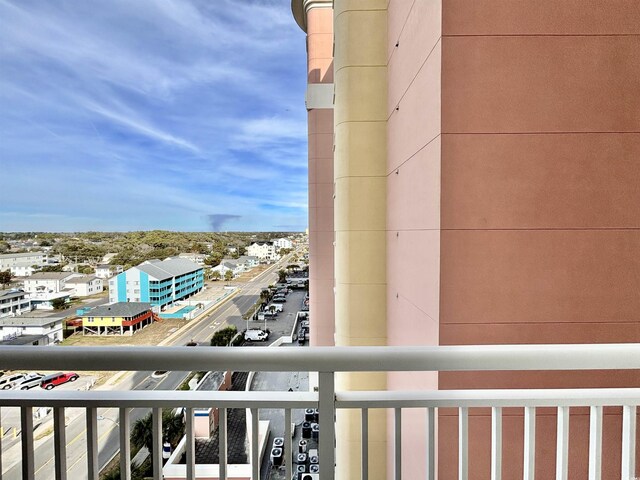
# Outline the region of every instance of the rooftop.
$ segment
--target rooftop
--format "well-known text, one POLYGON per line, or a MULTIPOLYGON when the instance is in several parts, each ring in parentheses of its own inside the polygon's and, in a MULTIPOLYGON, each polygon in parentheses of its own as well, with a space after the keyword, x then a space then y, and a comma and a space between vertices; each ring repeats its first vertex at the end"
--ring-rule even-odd
POLYGON ((142 302, 120 302, 114 304, 99 306, 81 315, 83 317, 110 317, 115 316, 128 317, 132 317, 141 313, 143 313, 151 309, 151 304, 142 302))
POLYGON ((6 346, 10 345, 13 346, 17 346, 30 345, 39 340, 48 336, 44 335, 21 335, 19 336, 13 337, 9 339, 0 341, 0 346, 6 346))
POLYGON ((2 259, 17 258, 30 257, 39 255, 44 256, 48 254, 45 252, 26 252, 24 253, 17 253, 1 254, 0 256, 0 260, 2 259))
POLYGON ((66 283, 77 284, 82 284, 89 283, 97 279, 97 277, 93 275, 87 275, 89 276, 75 277, 74 277, 66 281, 66 283))
POLYGON ((17 298, 25 296, 26 294, 24 291, 20 290, 10 289, 12 290, 0 290, 0 298, 4 299, 17 298))
POLYGON ((62 321, 66 317, 62 316, 41 317, 23 316, 17 316, 15 317, 6 317, 0 318, 0 326, 39 326, 41 327, 62 321))
POLYGON ((186 259, 177 257, 172 257, 163 261, 155 259, 144 262, 136 267, 140 270, 147 273, 155 279, 158 280, 163 280, 203 269, 198 264, 186 259))
POLYGON ((29 281, 34 280, 61 280, 68 277, 73 274, 69 272, 40 272, 32 274, 28 279, 25 279, 29 281))

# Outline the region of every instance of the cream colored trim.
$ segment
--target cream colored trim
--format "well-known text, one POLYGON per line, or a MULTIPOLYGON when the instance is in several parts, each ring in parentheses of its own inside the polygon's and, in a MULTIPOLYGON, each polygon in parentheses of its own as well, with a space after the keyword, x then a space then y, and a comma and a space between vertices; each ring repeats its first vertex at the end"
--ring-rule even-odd
POLYGON ((333 109, 334 103, 334 83, 324 83, 322 84, 308 84, 305 101, 307 110, 316 109, 333 109))

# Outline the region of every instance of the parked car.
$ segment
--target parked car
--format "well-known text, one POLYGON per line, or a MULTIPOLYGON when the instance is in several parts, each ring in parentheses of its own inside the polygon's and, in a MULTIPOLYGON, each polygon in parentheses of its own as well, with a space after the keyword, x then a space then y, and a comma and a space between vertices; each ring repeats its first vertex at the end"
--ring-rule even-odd
POLYGON ((20 380, 16 382, 13 387, 14 390, 26 390, 40 386, 44 375, 39 373, 31 372, 24 377, 20 380))
POLYGON ((272 300, 272 303, 286 303, 286 298, 283 296, 274 296, 272 300))
POLYGON ((41 382, 41 388, 49 390, 57 386, 68 382, 72 382, 76 381, 79 377, 77 373, 72 372, 64 373, 61 372, 49 375, 48 375, 43 378, 41 382))
POLYGON ((247 330, 244 335, 245 342, 246 341, 266 341, 268 338, 268 333, 263 331, 264 330, 247 330))
POLYGON ((17 374, 7 375, 0 378, 0 389, 4 390, 13 388, 17 382, 21 381, 26 375, 23 373, 19 373, 17 374))
POLYGON ((283 310, 283 306, 282 304, 272 303, 265 308, 266 311, 268 311, 272 308, 270 307, 274 307, 276 312, 282 312, 283 310))

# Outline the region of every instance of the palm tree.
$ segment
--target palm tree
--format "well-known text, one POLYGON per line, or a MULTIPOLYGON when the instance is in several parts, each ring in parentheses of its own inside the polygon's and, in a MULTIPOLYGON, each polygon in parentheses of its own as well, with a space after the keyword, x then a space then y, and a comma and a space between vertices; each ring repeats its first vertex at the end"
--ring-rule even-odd
POLYGON ((145 447, 152 453, 153 447, 152 422, 152 416, 151 412, 145 416, 137 420, 132 427, 130 437, 131 444, 138 449, 145 447))
POLYGON ((286 281, 287 274, 285 270, 282 269, 277 272, 278 276, 278 283, 285 283, 286 281))
POLYGON ((227 270, 224 275, 225 281, 227 281, 227 282, 232 280, 234 276, 233 272, 231 270, 227 270))
MULTIPOLYGON (((146 447, 152 456, 153 447, 152 424, 152 413, 150 412, 135 422, 131 430, 130 440, 132 445, 139 449, 146 447)), ((164 439, 170 443, 175 449, 175 447, 184 434, 184 424, 181 416, 174 415, 171 409, 163 409, 162 414, 162 434, 164 439)))

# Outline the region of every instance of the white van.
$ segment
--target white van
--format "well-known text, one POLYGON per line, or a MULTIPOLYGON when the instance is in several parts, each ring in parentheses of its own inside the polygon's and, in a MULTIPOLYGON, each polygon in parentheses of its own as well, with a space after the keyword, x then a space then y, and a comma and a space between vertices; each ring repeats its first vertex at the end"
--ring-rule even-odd
POLYGON ((6 375, 0 378, 0 389, 4 389, 4 390, 13 388, 17 383, 23 380, 26 376, 23 372, 18 374, 6 375))
POLYGON ((244 336, 245 341, 266 341, 268 338, 268 333, 267 333, 262 330, 246 330, 244 336))

